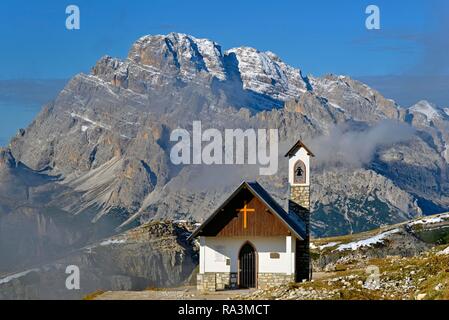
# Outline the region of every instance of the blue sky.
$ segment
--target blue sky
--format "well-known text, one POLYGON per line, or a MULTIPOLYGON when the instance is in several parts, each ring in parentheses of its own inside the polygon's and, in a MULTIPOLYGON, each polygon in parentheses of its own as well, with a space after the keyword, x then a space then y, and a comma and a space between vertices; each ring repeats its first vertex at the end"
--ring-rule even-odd
POLYGON ((0 38, 2 43, 0 53, 0 79, 41 78, 68 78, 79 72, 87 72, 103 54, 125 57, 132 43, 143 34, 164 34, 174 31, 212 39, 221 44, 224 49, 244 45, 275 52, 288 63, 303 70, 308 74, 320 75, 330 73, 360 76, 431 73, 449 73, 447 57, 441 55, 441 50, 447 43, 441 37, 447 38, 443 14, 448 12, 443 0, 364 0, 264 1, 247 0, 235 1, 157 1, 75 0, 69 1, 57 0, 1 0, 0 5, 0 38), (70 4, 79 5, 81 12, 81 31, 69 31, 65 29, 65 7, 70 4), (365 8, 370 4, 377 4, 381 10, 381 30, 372 31, 365 29, 365 8))

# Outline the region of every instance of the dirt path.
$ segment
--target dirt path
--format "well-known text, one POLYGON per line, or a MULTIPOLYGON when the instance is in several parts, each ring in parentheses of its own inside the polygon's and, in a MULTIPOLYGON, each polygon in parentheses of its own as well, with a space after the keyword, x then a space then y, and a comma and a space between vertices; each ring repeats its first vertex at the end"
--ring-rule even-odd
MULTIPOLYGON (((97 300, 229 300, 235 298, 236 296, 248 294, 253 292, 256 290, 234 290, 205 293, 200 292, 196 290, 196 287, 192 286, 184 287, 168 289, 139 291, 108 291, 94 298, 97 300)), ((322 272, 315 272, 312 279, 317 280, 334 275, 332 273, 322 272)))
POLYGON ((228 300, 238 295, 248 294, 255 290, 237 290, 223 291, 211 293, 202 293, 197 291, 195 287, 181 287, 183 288, 178 288, 153 291, 137 291, 133 292, 129 291, 112 291, 106 292, 96 297, 95 300, 228 300))

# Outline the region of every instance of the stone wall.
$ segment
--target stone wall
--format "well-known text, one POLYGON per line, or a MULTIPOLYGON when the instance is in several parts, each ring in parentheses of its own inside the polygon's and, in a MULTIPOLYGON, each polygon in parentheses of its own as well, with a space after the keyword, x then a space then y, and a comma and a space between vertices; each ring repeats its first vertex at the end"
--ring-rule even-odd
POLYGON ((266 289, 270 287, 273 287, 283 285, 290 283, 295 282, 295 275, 291 275, 272 273, 259 273, 258 276, 258 288, 261 289, 266 289))
POLYGON ((198 274, 197 277, 197 290, 205 292, 209 291, 211 292, 216 291, 215 273, 205 273, 203 274, 198 274))
MULTIPOLYGON (((308 186, 290 186, 290 200, 299 206, 302 207, 303 211, 310 212, 310 187, 308 186)), ((309 218, 309 217, 302 216, 302 218, 310 219, 309 218)), ((297 212, 300 214, 304 214, 306 212, 297 212)))
POLYGON ((216 291, 223 290, 237 289, 237 273, 205 273, 203 274, 197 274, 197 289, 200 291, 208 292, 206 291, 212 292, 216 291))
MULTIPOLYGON (((237 273, 207 273, 203 274, 197 274, 197 290, 205 292, 213 292, 223 290, 229 290, 238 288, 237 282, 237 273)), ((278 286, 290 283, 295 282, 295 275, 290 275, 275 273, 259 273, 257 280, 259 289, 265 289, 271 287, 278 286)))

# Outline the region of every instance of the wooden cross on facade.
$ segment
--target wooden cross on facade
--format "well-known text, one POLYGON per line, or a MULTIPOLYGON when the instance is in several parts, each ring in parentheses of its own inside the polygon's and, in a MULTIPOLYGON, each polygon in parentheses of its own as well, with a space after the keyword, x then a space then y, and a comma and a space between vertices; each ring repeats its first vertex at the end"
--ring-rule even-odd
POLYGON ((255 211, 255 209, 250 209, 248 208, 247 201, 244 201, 244 207, 241 209, 236 209, 237 212, 243 212, 244 218, 244 229, 247 229, 247 214, 250 213, 254 213, 255 211))

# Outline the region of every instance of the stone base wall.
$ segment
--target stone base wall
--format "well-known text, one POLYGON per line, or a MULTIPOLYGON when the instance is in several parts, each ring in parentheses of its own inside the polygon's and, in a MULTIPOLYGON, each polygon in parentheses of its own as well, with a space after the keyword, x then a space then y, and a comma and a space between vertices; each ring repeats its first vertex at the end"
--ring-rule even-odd
MULTIPOLYGON (((207 273, 203 274, 197 274, 197 290, 204 292, 213 292, 223 290, 230 290, 238 288, 237 273, 207 273)), ((257 283, 258 281, 258 289, 266 289, 272 287, 283 285, 290 283, 295 282, 295 275, 290 275, 275 273, 259 273, 257 283)))
POLYGON ((308 186, 291 186, 290 189, 290 199, 306 210, 310 210, 310 187, 308 186))
POLYGON ((202 274, 197 274, 197 290, 205 292, 213 292, 221 290, 237 289, 238 285, 237 284, 237 273, 206 273, 202 274))
POLYGON ((270 287, 273 287, 295 282, 295 275, 291 275, 275 273, 259 273, 258 276, 258 288, 261 289, 266 289, 270 287))
POLYGON ((237 273, 216 273, 216 290, 222 290, 237 289, 238 285, 236 284, 238 283, 237 278, 237 273))
POLYGON ((206 292, 207 291, 215 291, 215 274, 206 273, 204 274, 198 274, 197 277, 197 290, 206 292))

